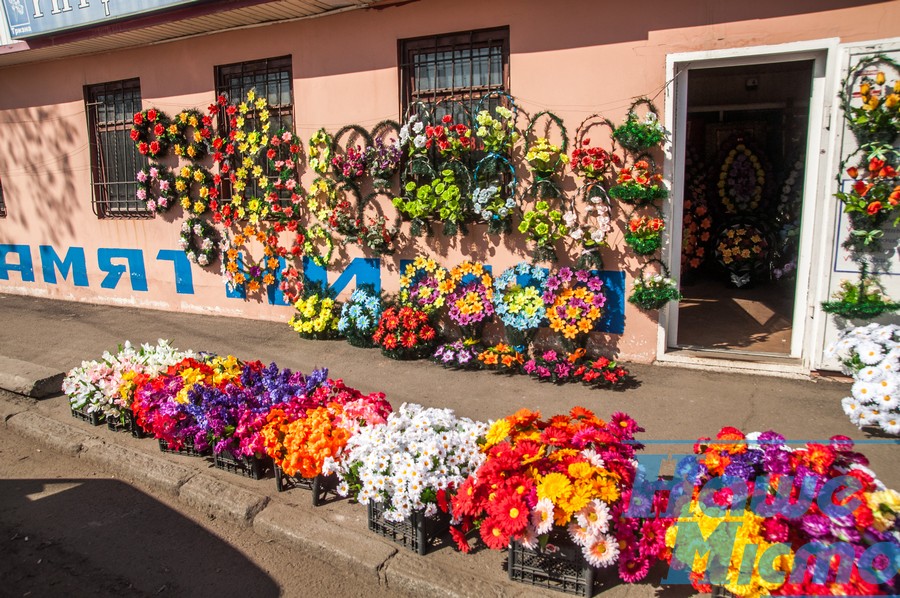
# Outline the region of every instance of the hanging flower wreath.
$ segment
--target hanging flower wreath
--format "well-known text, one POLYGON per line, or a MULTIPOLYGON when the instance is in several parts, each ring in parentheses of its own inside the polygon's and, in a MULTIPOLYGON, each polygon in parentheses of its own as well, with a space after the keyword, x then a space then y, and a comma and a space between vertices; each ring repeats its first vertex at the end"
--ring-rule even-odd
POLYGON ((218 235, 216 229, 203 219, 197 218, 188 218, 182 224, 180 238, 180 246, 190 261, 201 266, 206 266, 214 262, 218 258, 219 244, 217 239, 218 235))
POLYGON ((210 200, 218 197, 218 188, 215 183, 213 175, 207 170, 201 166, 189 166, 185 165, 180 170, 178 175, 175 179, 175 189, 179 202, 185 211, 197 215, 203 214, 210 206, 210 200))
POLYGON ((645 273, 646 266, 642 267, 639 276, 634 279, 631 294, 628 299, 629 302, 645 310, 658 310, 671 301, 680 301, 682 297, 677 284, 669 275, 669 271, 660 260, 652 260, 660 265, 663 273, 645 273))
POLYGON ((712 232, 712 219, 707 202, 707 170, 700 160, 699 156, 696 151, 688 151, 685 168, 685 187, 684 208, 682 226, 682 238, 681 267, 683 273, 699 268, 704 262, 707 256, 707 251, 712 232))
POLYGON ((175 155, 180 157, 184 157, 194 162, 201 160, 208 154, 210 141, 212 137, 212 119, 207 115, 202 115, 197 109, 189 109, 181 112, 175 116, 167 128, 167 133, 175 155))
POLYGON ((476 166, 474 177, 477 186, 472 193, 473 212, 488 224, 488 232, 492 234, 501 234, 509 231, 511 227, 512 216, 517 206, 516 197, 517 180, 515 174, 515 170, 508 158, 499 154, 489 154, 480 160, 476 166))
POLYGON ((517 352, 525 353, 529 340, 546 316, 546 310, 543 299, 544 286, 548 276, 547 270, 523 261, 501 272, 503 273, 494 279, 494 292, 493 299, 495 310, 504 326, 508 340, 516 347, 517 352))
MULTIPOLYGON (((475 132, 477 138, 485 152, 509 155, 512 151, 513 146, 520 136, 515 127, 515 123, 518 111, 510 96, 505 96, 512 109, 499 105, 494 108, 495 117, 488 109, 480 109, 474 118, 478 126, 475 132)), ((486 98, 482 98, 480 105, 483 105, 486 98)))
POLYGON ((616 184, 610 187, 609 192, 610 197, 628 204, 639 205, 649 205, 658 200, 665 199, 668 193, 662 182, 662 175, 652 172, 653 166, 649 159, 640 159, 634 163, 633 167, 625 167, 621 169, 617 177, 616 184))
POLYGON ((355 240, 357 244, 368 249, 376 256, 393 254, 397 248, 397 240, 399 236, 401 219, 399 213, 392 226, 388 225, 387 218, 381 213, 377 213, 374 217, 365 215, 366 206, 374 205, 376 197, 380 196, 392 197, 383 191, 375 191, 369 195, 358 205, 357 220, 358 230, 355 240))
POLYGON ((333 142, 333 137, 322 128, 317 131, 309 140, 308 153, 308 164, 313 171, 319 174, 326 174, 331 163, 331 149, 333 142))
POLYGON ((265 231, 254 230, 251 226, 247 226, 231 240, 226 235, 222 241, 223 258, 222 265, 222 274, 225 281, 236 287, 244 287, 248 293, 255 293, 261 291, 265 285, 273 285, 276 280, 275 274, 280 265, 273 248, 267 243, 268 237, 265 231), (258 262, 252 263, 248 250, 237 249, 246 245, 252 238, 264 245, 264 255, 258 262))
POLYGON ((592 181, 583 187, 580 193, 584 203, 584 218, 581 222, 573 201, 569 205, 567 211, 563 213, 563 221, 568 229, 570 238, 580 244, 582 250, 577 262, 579 268, 585 267, 603 267, 602 258, 600 254, 600 248, 607 245, 606 240, 607 236, 612 230, 611 212, 608 195, 599 181, 592 181))
POLYGON ((638 98, 629 109, 626 121, 614 130, 613 137, 623 147, 634 154, 644 152, 657 146, 665 140, 667 132, 658 119, 658 111, 648 98, 638 98), (642 121, 636 113, 636 108, 641 105, 645 105, 649 110, 642 121))
POLYGON ((166 166, 154 165, 140 169, 136 176, 137 184, 136 198, 145 202, 149 210, 158 213, 166 212, 178 198, 175 189, 175 179, 172 173, 166 166))
POLYGON ((446 295, 453 290, 455 285, 448 271, 432 259, 421 255, 416 257, 412 263, 407 265, 404 274, 400 277, 399 299, 400 304, 411 306, 431 314, 444 306, 446 295))
POLYGON ((719 172, 719 179, 717 183, 717 192, 726 213, 733 214, 742 214, 754 212, 760 208, 763 200, 767 177, 766 170, 760 157, 746 142, 738 142, 726 155, 719 172))
POLYGON ((519 232, 525 235, 536 244, 533 255, 535 261, 558 261, 554 246, 555 242, 564 237, 568 234, 568 228, 563 219, 562 211, 551 207, 547 201, 541 200, 535 203, 533 210, 526 211, 518 227, 519 232))
POLYGON ((900 73, 900 64, 882 54, 878 54, 863 59, 852 68, 848 79, 843 82, 841 93, 842 107, 847 125, 860 145, 875 144, 892 145, 900 132, 900 81, 896 80, 889 86, 884 70, 878 70, 874 77, 869 76, 876 66, 886 66, 900 73), (853 100, 857 93, 861 102, 857 105, 853 100))
MULTIPOLYGON (((289 197, 294 207, 301 201, 304 194, 299 184, 299 172, 302 147, 300 139, 290 130, 282 129, 270 138, 266 152, 270 172, 274 176, 269 180, 271 189, 269 197, 272 211, 277 212, 281 211, 281 200, 289 197)), ((286 215, 289 218, 293 217, 293 207, 286 215)))
POLYGON ((665 228, 665 224, 662 218, 644 216, 638 217, 634 216, 629 219, 628 228, 625 234, 625 241, 638 255, 650 255, 656 253, 660 248, 662 244, 661 235, 665 228))
POLYGON ((564 267, 548 277, 543 296, 550 328, 570 341, 574 341, 590 332, 596 323, 602 316, 606 298, 601 290, 603 283, 599 277, 586 270, 574 270, 564 267))
POLYGON ((329 219, 332 212, 339 202, 337 187, 333 181, 324 177, 319 177, 313 181, 309 188, 306 204, 308 211, 319 221, 323 223, 329 223, 329 219))
POLYGON ((427 154, 425 128, 427 123, 421 115, 415 113, 411 113, 406 122, 400 129, 399 140, 401 148, 405 147, 407 155, 411 158, 421 157, 427 154))
POLYGON ((562 189, 553 179, 553 175, 568 163, 569 157, 567 153, 568 143, 568 135, 562 119, 554 114, 543 110, 531 118, 524 136, 526 144, 524 157, 532 177, 532 182, 528 189, 527 193, 538 199, 555 198, 562 196, 562 189), (550 129, 555 126, 561 140, 559 145, 552 143, 548 138, 550 129), (544 136, 539 136, 533 133, 544 117, 548 120, 543 128, 544 136))
POLYGON ((398 142, 395 138, 390 138, 386 144, 383 137, 375 137, 373 144, 367 147, 365 157, 367 174, 373 178, 373 185, 377 188, 388 188, 390 184, 390 179, 396 174, 400 167, 403 153, 398 142))
MULTIPOLYGON (((310 258, 312 262, 321 267, 327 266, 330 262, 333 255, 334 247, 334 240, 327 230, 319 224, 315 224, 305 230, 302 242, 302 254, 310 258), (324 242, 325 247, 324 253, 318 249, 318 241, 324 242)), ((295 241, 295 247, 298 243, 300 236, 299 237, 295 241)))
POLYGON ((289 264, 281 270, 279 277, 280 277, 279 289, 282 293, 286 301, 293 304, 297 301, 304 291, 303 277, 303 273, 294 266, 289 264))
POLYGON ((171 121, 167 115, 156 108, 150 108, 134 114, 130 137, 135 143, 139 152, 143 155, 157 159, 165 156, 169 146, 169 141, 166 135, 167 129, 171 121))

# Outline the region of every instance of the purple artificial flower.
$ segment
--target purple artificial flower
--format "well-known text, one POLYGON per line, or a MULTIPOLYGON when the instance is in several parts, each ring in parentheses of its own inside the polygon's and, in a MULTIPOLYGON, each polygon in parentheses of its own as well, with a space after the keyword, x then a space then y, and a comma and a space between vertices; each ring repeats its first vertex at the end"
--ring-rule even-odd
POLYGON ((809 536, 814 539, 820 539, 830 536, 830 521, 828 517, 823 515, 817 515, 809 514, 803 516, 800 522, 801 529, 809 536))

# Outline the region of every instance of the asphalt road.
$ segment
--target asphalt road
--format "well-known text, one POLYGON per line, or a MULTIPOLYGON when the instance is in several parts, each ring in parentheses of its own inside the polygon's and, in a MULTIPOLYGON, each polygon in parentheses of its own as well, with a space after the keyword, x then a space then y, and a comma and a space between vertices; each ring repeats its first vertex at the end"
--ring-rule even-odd
POLYGON ((379 585, 373 577, 366 579, 300 551, 262 538, 250 529, 199 515, 166 498, 148 492, 117 479, 88 462, 42 448, 31 441, 7 432, 0 435, 0 588, 0 597, 37 597, 204 596, 254 598, 281 596, 364 596, 377 598, 404 595, 379 585))

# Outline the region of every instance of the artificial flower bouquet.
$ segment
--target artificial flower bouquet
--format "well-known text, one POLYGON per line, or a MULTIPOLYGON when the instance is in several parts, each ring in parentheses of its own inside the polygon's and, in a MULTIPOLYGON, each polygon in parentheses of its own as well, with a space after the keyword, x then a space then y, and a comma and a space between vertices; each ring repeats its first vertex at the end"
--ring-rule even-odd
POLYGON ((296 301, 294 305, 296 312, 287 324, 303 338, 312 339, 326 339, 335 338, 338 334, 338 324, 341 312, 341 305, 332 297, 330 293, 321 288, 317 289, 313 286, 307 285, 301 298, 296 301))
POLYGON ((427 149, 435 148, 440 156, 446 159, 459 159, 477 149, 477 140, 470 128, 462 123, 453 123, 453 115, 447 114, 442 117, 439 125, 425 127, 425 145, 427 149))
POLYGON ((372 339, 382 312, 382 303, 380 295, 376 293, 371 286, 360 286, 355 289, 348 300, 343 304, 337 326, 338 332, 347 339, 350 344, 357 347, 370 348, 374 346, 372 339))
MULTIPOLYGON (((846 172, 853 181, 849 191, 842 191, 834 195, 844 203, 844 212, 849 215, 853 229, 847 243, 849 247, 858 251, 871 248, 877 250, 883 235, 883 229, 900 204, 900 177, 895 167, 882 158, 872 157, 866 163, 849 167, 846 172)), ((892 149, 888 155, 892 158, 896 158, 896 154, 892 149)))
POLYGON ((851 395, 842 400, 843 410, 853 424, 861 429, 865 427, 879 428, 886 434, 900 437, 900 328, 896 325, 881 325, 873 323, 866 326, 853 328, 842 333, 837 340, 828 347, 825 355, 839 358, 847 374, 852 375, 854 382, 850 389, 851 395))
POLYGON ((448 318, 459 327, 465 339, 480 340, 484 325, 492 319, 494 314, 493 293, 493 279, 482 263, 466 261, 456 266, 450 272, 450 279, 454 284, 454 288, 447 296, 448 318))
POLYGON ((590 146, 590 139, 586 138, 581 141, 581 146, 572 150, 569 161, 570 166, 575 174, 592 181, 605 179, 612 166, 621 167, 622 163, 621 157, 602 148, 590 146))
POLYGON ((401 163, 402 151, 396 139, 391 138, 386 144, 383 137, 377 137, 372 145, 366 147, 365 158, 367 172, 373 179, 374 185, 379 188, 385 188, 389 186, 389 181, 399 169, 401 163))
POLYGON ((629 112, 624 123, 613 131, 613 137, 622 147, 633 153, 640 153, 656 147, 664 141, 667 135, 667 131, 659 121, 655 110, 649 102, 645 102, 652 108, 642 120, 634 111, 633 107, 629 112))
POLYGON ((167 340, 159 339, 157 345, 153 346, 146 343, 136 347, 127 341, 114 353, 107 351, 98 360, 86 361, 69 371, 62 383, 62 390, 68 397, 71 408, 75 411, 89 414, 95 412, 112 419, 120 419, 131 410, 136 384, 135 380, 141 375, 152 376, 187 357, 193 356, 192 352, 182 352, 171 346, 167 340))
POLYGON ((665 224, 662 218, 654 217, 643 216, 639 217, 632 217, 628 223, 628 229, 625 234, 625 241, 638 255, 648 255, 653 254, 662 246, 661 235, 665 228, 665 224))
POLYGON ((467 218, 469 210, 468 202, 461 189, 456 173, 451 168, 445 168, 429 182, 418 183, 412 179, 405 184, 403 197, 395 197, 392 201, 395 208, 404 216, 412 220, 416 230, 421 229, 427 220, 436 219, 443 221, 445 234, 451 235, 456 233, 460 224, 467 218))
POLYGON ((540 200, 535 203, 533 210, 526 211, 518 227, 519 232, 525 235, 536 244, 534 255, 536 261, 556 261, 557 257, 555 252, 554 245, 557 241, 565 237, 568 232, 568 228, 563 220, 563 215, 561 211, 550 206, 549 202, 540 200))
POLYGON ((382 354, 393 359, 419 359, 432 355, 437 338, 437 333, 431 322, 428 314, 424 311, 408 306, 393 306, 385 308, 382 312, 373 336, 373 341, 375 345, 381 348, 382 354))
POLYGON ((487 431, 488 424, 456 416, 452 410, 428 408, 415 404, 406 403, 389 415, 385 424, 363 427, 347 441, 342 460, 325 459, 324 472, 337 474, 340 479, 337 490, 343 496, 350 496, 363 504, 379 503, 384 507, 383 518, 390 522, 402 522, 416 512, 423 512, 426 517, 437 515, 440 501, 446 505, 447 494, 460 487, 469 475, 477 469, 484 459, 477 443, 487 431))
POLYGON ((373 217, 368 217, 368 223, 358 219, 358 230, 355 236, 360 246, 367 247, 374 256, 391 255, 397 250, 396 244, 399 233, 399 216, 395 224, 389 226, 385 217, 381 213, 373 217))
POLYGON ((472 192, 473 212, 488 224, 488 233, 497 234, 508 231, 512 215, 517 205, 514 195, 504 196, 499 185, 493 184, 478 187, 472 192))
POLYGON ((689 569, 692 583, 698 591, 710 591, 711 586, 720 586, 737 596, 782 595, 875 595, 896 593, 891 576, 879 580, 872 570, 882 571, 899 549, 897 516, 900 512, 900 493, 887 489, 867 467, 868 460, 854 449, 854 442, 845 436, 833 436, 828 444, 810 443, 792 449, 781 435, 775 432, 745 434, 736 428, 725 427, 713 439, 701 438, 694 446, 695 459, 682 460, 675 475, 685 478, 691 502, 681 505, 676 520, 665 535, 672 567, 689 569), (817 563, 811 576, 809 556, 824 551, 840 553, 840 569, 825 568, 824 574, 817 563), (698 546, 706 546, 706 556, 695 558, 698 546))
POLYGON ((559 384, 581 380, 580 375, 584 370, 578 370, 586 352, 582 347, 570 353, 561 352, 554 350, 543 351, 523 363, 522 371, 540 381, 546 381, 559 384))
POLYGON ((520 136, 515 127, 515 113, 504 106, 498 106, 493 110, 496 117, 488 110, 480 110, 474 119, 478 126, 475 130, 475 135, 486 153, 510 154, 513 146, 520 136))
POLYGON ((439 345, 431 358, 432 361, 444 367, 452 369, 478 369, 481 364, 478 358, 481 353, 482 349, 480 341, 474 339, 466 338, 439 345))
MULTIPOLYGON (((892 144, 900 132, 900 80, 888 86, 885 73, 879 69, 872 78, 868 73, 859 79, 859 83, 855 90, 861 101, 860 105, 854 105, 845 99, 844 109, 849 128, 860 144, 878 143, 892 144)), ((864 61, 870 64, 876 64, 886 59, 882 56, 876 56, 864 61)), ((855 72, 862 72, 864 65, 859 64, 855 72)))
POLYGON ((614 413, 607 423, 587 409, 576 407, 569 413, 544 420, 539 413, 524 409, 492 424, 481 444, 486 460, 461 486, 451 501, 453 516, 459 523, 451 531, 460 549, 467 553, 470 548, 464 534, 472 526, 477 526, 482 540, 490 549, 503 550, 515 542, 533 550, 546 549, 552 533, 563 543, 577 546, 591 567, 603 568, 618 565, 619 576, 629 584, 643 579, 652 564, 665 554, 665 523, 658 519, 644 520, 625 516, 629 495, 635 476, 635 452, 642 446, 634 441, 634 434, 644 430, 625 413, 614 413))
POLYGON ((336 177, 340 180, 350 182, 356 181, 364 176, 367 170, 367 161, 366 159, 368 147, 365 151, 359 146, 347 148, 346 153, 336 153, 331 160, 331 166, 336 177))
POLYGON ((719 234, 715 247, 715 256, 718 263, 733 276, 732 280, 735 285, 739 287, 748 283, 753 274, 765 268, 769 252, 769 243, 763 233, 754 225, 747 223, 737 223, 724 228, 719 234))
POLYGON ((644 159, 636 161, 633 166, 622 168, 617 177, 615 185, 611 186, 608 192, 610 197, 628 204, 641 205, 647 205, 667 197, 668 192, 662 181, 661 174, 651 172, 651 164, 644 159))
POLYGON ((530 145, 526 153, 525 158, 529 165, 531 171, 537 181, 549 179, 560 165, 568 163, 568 156, 563 150, 561 146, 553 144, 547 138, 541 137, 536 139, 534 143, 530 145))
POLYGON ((633 282, 631 295, 627 298, 629 302, 645 310, 654 310, 662 308, 665 304, 671 301, 680 301, 682 297, 677 284, 673 279, 664 274, 648 274, 642 272, 640 276, 636 277, 633 282))
POLYGON ((412 307, 433 315, 445 305, 446 297, 453 289, 454 285, 447 270, 441 266, 433 259, 423 255, 419 255, 414 258, 413 262, 407 265, 400 279, 399 304, 412 307))
POLYGON ((484 369, 494 370, 506 373, 519 373, 527 355, 517 347, 504 343, 500 343, 486 348, 477 355, 478 360, 484 369))

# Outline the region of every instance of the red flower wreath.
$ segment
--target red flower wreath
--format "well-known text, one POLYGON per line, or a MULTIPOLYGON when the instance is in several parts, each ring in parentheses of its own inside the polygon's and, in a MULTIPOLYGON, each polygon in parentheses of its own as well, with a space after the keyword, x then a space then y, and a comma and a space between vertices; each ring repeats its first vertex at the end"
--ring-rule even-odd
POLYGON ((165 156, 169 145, 167 131, 171 121, 166 114, 154 107, 134 114, 130 137, 135 143, 139 152, 143 155, 153 158, 161 158, 165 156))

